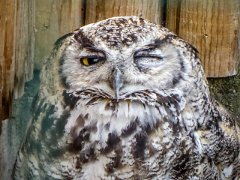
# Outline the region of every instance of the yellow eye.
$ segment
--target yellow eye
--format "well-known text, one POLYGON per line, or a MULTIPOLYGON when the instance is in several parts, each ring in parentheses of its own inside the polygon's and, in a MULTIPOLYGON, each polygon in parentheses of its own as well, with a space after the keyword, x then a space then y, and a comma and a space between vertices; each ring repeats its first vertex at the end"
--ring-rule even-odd
POLYGON ((82 60, 82 64, 86 66, 89 66, 89 63, 88 58, 83 58, 82 60))
POLYGON ((84 57, 80 59, 81 64, 85 66, 89 66, 97 63, 103 60, 103 58, 101 57, 84 57))

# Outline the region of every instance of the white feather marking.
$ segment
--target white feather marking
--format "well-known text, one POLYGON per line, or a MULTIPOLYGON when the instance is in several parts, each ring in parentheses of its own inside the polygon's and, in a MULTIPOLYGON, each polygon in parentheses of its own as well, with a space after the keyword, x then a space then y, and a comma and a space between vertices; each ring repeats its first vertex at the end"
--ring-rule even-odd
POLYGON ((101 179, 101 178, 106 176, 104 166, 105 168, 105 166, 109 161, 109 159, 105 157, 102 156, 98 158, 98 160, 90 162, 84 166, 83 166, 82 170, 83 174, 81 178, 82 179, 92 180, 101 179))
POLYGON ((203 152, 203 148, 202 143, 201 143, 199 134, 196 132, 193 133, 195 141, 197 145, 197 149, 201 155, 203 152))
POLYGON ((222 179, 229 178, 231 178, 232 173, 233 169, 233 165, 231 165, 229 166, 224 168, 221 175, 222 179))

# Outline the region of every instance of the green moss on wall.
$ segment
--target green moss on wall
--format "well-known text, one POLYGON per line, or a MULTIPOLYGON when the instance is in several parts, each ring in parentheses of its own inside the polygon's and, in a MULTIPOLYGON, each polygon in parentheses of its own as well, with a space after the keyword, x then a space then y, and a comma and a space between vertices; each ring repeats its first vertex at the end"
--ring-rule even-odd
POLYGON ((233 113, 238 116, 238 119, 240 119, 240 70, 237 75, 232 77, 220 78, 208 78, 210 90, 213 96, 233 113))

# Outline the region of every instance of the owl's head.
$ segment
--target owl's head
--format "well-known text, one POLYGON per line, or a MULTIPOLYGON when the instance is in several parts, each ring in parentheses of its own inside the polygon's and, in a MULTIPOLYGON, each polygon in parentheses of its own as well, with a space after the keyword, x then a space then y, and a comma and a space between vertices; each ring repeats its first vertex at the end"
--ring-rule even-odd
POLYGON ((41 85, 40 96, 43 97, 56 107, 56 117, 62 117, 66 122, 65 129, 80 145, 85 141, 83 136, 86 132, 90 132, 89 142, 99 142, 101 150, 111 146, 111 137, 124 137, 140 133, 149 132, 160 124, 166 122, 167 124, 162 124, 163 128, 171 123, 172 129, 178 123, 177 127, 188 128, 193 128, 203 122, 196 122, 202 120, 200 117, 205 108, 209 109, 206 102, 210 100, 206 80, 195 48, 163 27, 156 25, 138 17, 115 17, 82 27, 67 35, 57 42, 58 45, 44 69, 42 75, 43 80, 41 85))
POLYGON ((74 32, 70 38, 70 43, 63 53, 61 63, 61 76, 68 90, 72 91, 81 91, 91 89, 96 94, 98 91, 100 96, 108 95, 105 97, 117 100, 124 99, 127 95, 145 90, 155 90, 164 91, 176 89, 188 93, 187 89, 191 88, 191 79, 195 76, 199 75, 199 63, 196 50, 190 45, 179 38, 174 34, 170 32, 165 28, 156 25, 138 17, 115 17, 82 27, 74 32))

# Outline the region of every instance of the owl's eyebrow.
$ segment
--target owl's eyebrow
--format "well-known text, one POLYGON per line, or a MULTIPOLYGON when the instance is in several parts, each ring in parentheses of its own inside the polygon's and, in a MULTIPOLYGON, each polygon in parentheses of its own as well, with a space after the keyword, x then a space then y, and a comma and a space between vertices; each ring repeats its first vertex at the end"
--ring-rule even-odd
POLYGON ((83 47, 89 51, 97 53, 100 53, 104 55, 105 57, 105 52, 102 50, 95 48, 97 47, 92 46, 83 47))
POLYGON ((173 35, 169 36, 171 35, 164 37, 166 38, 160 39, 155 39, 153 43, 151 43, 136 51, 136 53, 142 51, 146 51, 153 50, 157 48, 159 48, 159 46, 160 46, 167 41, 165 40, 171 38, 176 37, 173 35))
POLYGON ((104 51, 96 48, 93 43, 92 40, 91 40, 83 34, 83 33, 81 30, 77 32, 74 36, 75 39, 80 43, 82 47, 90 51, 98 53, 103 53, 101 54, 105 55, 104 51))
POLYGON ((147 45, 136 51, 136 53, 142 51, 146 51, 153 50, 159 47, 159 45, 160 47, 163 42, 163 40, 158 39, 157 38, 154 42, 147 45))
POLYGON ((153 44, 149 44, 149 45, 142 47, 142 48, 135 51, 135 54, 142 51, 146 51, 153 50, 158 47, 157 45, 153 44))
POLYGON ((91 49, 94 48, 94 44, 93 44, 92 40, 91 40, 85 35, 84 34, 80 29, 74 36, 75 39, 80 43, 83 48, 87 48, 91 49))

